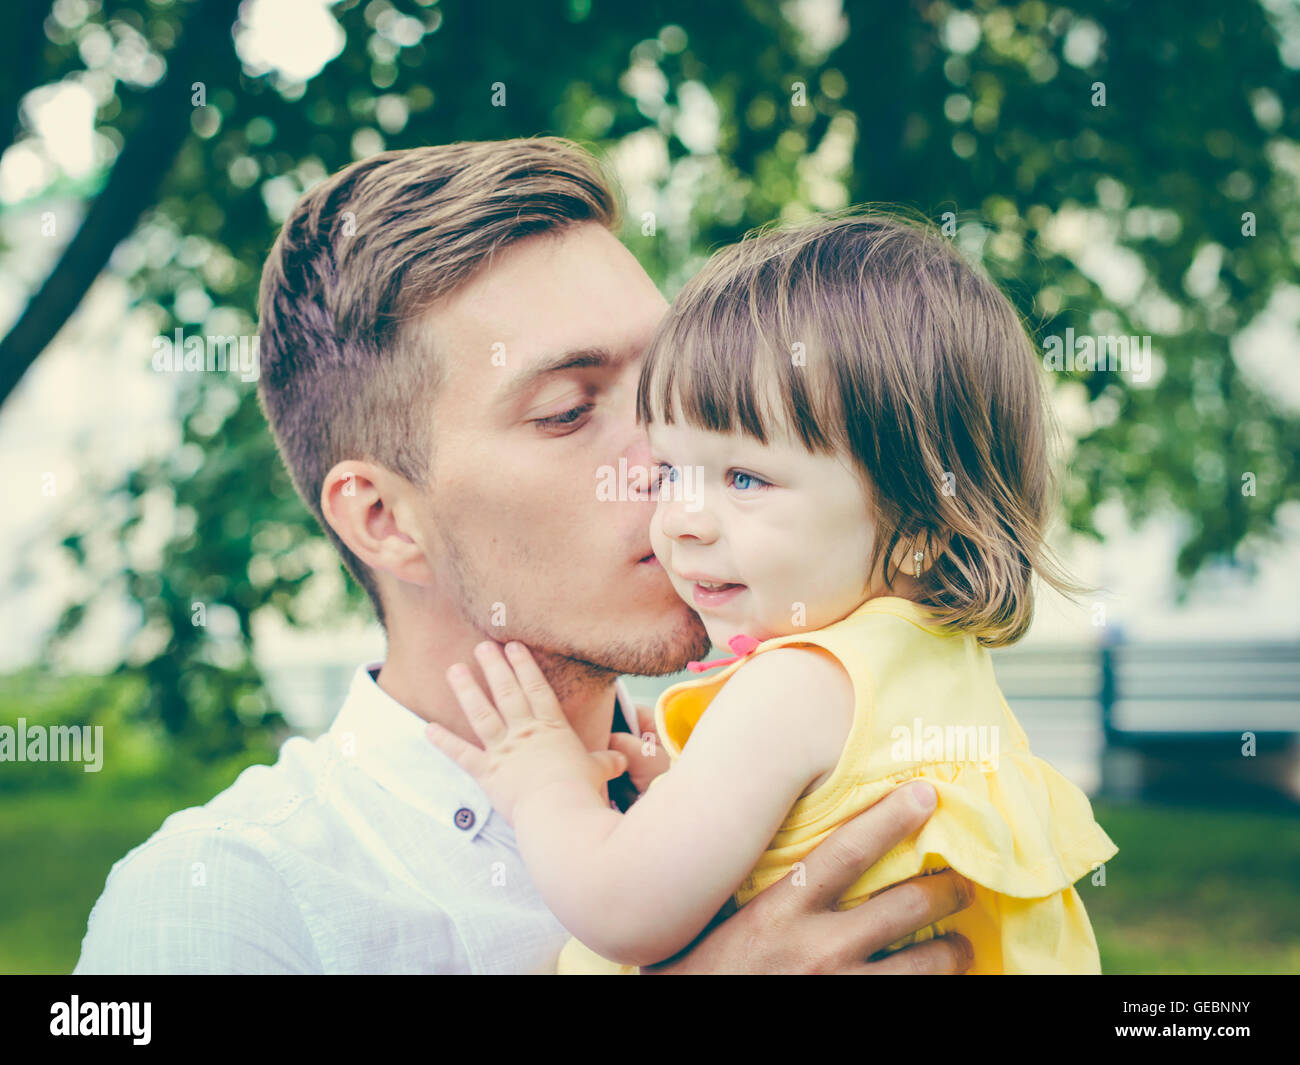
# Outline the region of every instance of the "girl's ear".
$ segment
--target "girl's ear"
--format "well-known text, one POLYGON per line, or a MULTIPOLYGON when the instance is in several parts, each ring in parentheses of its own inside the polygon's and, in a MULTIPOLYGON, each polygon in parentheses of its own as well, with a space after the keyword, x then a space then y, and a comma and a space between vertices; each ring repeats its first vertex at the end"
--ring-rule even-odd
POLYGON ((951 530, 945 530, 940 532, 931 533, 929 539, 929 545, 926 549, 926 558, 922 569, 935 565, 947 550, 951 537, 951 530))
POLYGON ((890 563, 891 571, 916 579, 918 564, 921 577, 934 565, 947 547, 951 533, 927 532, 923 531, 910 538, 900 539, 890 563), (919 552, 921 559, 916 557, 919 552))
MULTIPOLYGON (((888 564, 888 573, 896 580, 900 577, 914 577, 916 568, 915 553, 925 548, 924 533, 918 536, 906 537, 901 537, 896 545, 888 564)), ((928 552, 923 566, 928 564, 928 552)))

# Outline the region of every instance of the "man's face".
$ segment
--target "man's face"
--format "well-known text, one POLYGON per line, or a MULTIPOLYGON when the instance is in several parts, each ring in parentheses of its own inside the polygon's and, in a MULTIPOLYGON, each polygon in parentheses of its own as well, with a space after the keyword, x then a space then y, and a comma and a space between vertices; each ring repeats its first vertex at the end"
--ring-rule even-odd
POLYGON ((617 673, 663 674, 707 653, 708 639, 697 616, 678 598, 652 551, 648 527, 655 505, 644 485, 631 484, 626 496, 612 501, 596 487, 623 458, 628 468, 649 467, 646 433, 636 422, 634 400, 643 351, 668 305, 635 259, 606 228, 588 223, 556 234, 531 237, 505 248, 484 272, 433 310, 429 319, 445 374, 434 401, 430 478, 417 515, 441 600, 495 640, 518 639, 563 668, 563 659, 617 673))

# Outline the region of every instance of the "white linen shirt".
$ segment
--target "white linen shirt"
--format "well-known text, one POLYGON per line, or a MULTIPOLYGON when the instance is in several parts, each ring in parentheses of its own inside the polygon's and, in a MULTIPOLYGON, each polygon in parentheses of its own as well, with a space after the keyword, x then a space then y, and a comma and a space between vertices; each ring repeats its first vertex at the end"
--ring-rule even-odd
MULTIPOLYGON (((253 765, 207 804, 171 814, 155 834, 114 864, 91 914, 75 974, 464 973, 550 973, 569 934, 542 902, 521 859, 513 830, 492 808, 476 780, 426 739, 424 721, 383 691, 373 677, 382 662, 359 667, 343 706, 328 732, 313 741, 298 736, 285 742, 274 766, 253 765)), ((637 727, 633 702, 620 680, 616 687, 616 716, 637 727)))

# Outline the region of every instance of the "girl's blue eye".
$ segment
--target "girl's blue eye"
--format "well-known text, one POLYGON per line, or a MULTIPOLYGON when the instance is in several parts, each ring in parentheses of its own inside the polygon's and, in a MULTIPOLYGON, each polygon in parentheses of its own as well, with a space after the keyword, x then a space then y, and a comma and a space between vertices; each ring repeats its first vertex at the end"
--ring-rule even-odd
POLYGON ((677 468, 668 463, 657 463, 657 467, 659 475, 660 483, 667 482, 674 482, 678 480, 679 474, 677 468))
POLYGON ((769 483, 754 475, 738 471, 733 471, 732 478, 732 486, 741 491, 746 491, 747 489, 765 486, 769 483))

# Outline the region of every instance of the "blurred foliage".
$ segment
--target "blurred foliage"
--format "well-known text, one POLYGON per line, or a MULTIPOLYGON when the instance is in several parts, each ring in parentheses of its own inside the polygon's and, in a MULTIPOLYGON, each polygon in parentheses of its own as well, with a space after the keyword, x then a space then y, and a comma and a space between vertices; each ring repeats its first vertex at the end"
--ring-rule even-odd
MULTIPOLYGON (((1001 282, 1036 335, 1150 335, 1162 369, 1146 385, 1106 372, 1062 374, 1057 389, 1087 416, 1071 446, 1065 504, 1071 527, 1092 534, 1098 503, 1118 498, 1137 520, 1162 511, 1181 514, 1187 531, 1175 567, 1186 578, 1213 560, 1249 564, 1252 543, 1268 539, 1280 506, 1297 498, 1298 421, 1260 383, 1244 376, 1229 347, 1282 285, 1296 283, 1300 234, 1297 70, 1282 60, 1278 24, 1289 17, 1293 61, 1297 17, 1286 5, 1182 0, 985 3, 850 1, 818 25, 816 3, 570 0, 345 0, 329 9, 342 30, 341 51, 304 83, 244 67, 231 39, 213 40, 202 73, 208 99, 168 168, 156 204, 112 259, 139 304, 158 308, 158 332, 252 333, 259 270, 279 224, 300 192, 364 154, 431 143, 558 133, 578 138, 615 160, 628 196, 626 243, 670 296, 714 248, 771 219, 870 201, 911 204, 938 221, 952 211, 958 243, 1001 282), (495 84, 506 86, 506 107, 491 106, 495 84), (1242 474, 1255 475, 1256 495, 1242 494, 1242 474), (1243 235, 1245 211, 1256 217, 1256 236, 1243 235), (1115 262, 1136 281, 1116 282, 1115 262)), ((293 492, 257 408, 254 384, 211 373, 177 380, 178 445, 67 517, 65 550, 96 575, 96 596, 125 596, 140 606, 140 627, 120 671, 143 682, 150 712, 171 737, 212 756, 233 751, 277 722, 251 662, 252 616, 265 608, 303 625, 366 607, 293 492), (160 553, 132 550, 133 539, 161 499, 171 524, 160 553), (205 603, 209 624, 194 625, 194 603, 205 603)), ((114 88, 101 102, 96 128, 120 146, 141 123, 139 86, 129 82, 142 50, 165 58, 197 2, 59 0, 45 24, 42 82, 106 74, 114 88)), ((68 606, 56 642, 88 622, 87 601, 68 606)))
POLYGON ((140 674, 111 676, 69 675, 34 668, 0 676, 0 726, 13 727, 17 736, 25 721, 29 736, 33 727, 49 730, 69 726, 102 730, 91 748, 81 747, 82 761, 26 761, 9 765, 11 771, 0 774, 0 796, 20 797, 55 792, 121 799, 142 795, 201 796, 203 801, 229 784, 248 764, 273 762, 278 743, 288 737, 288 729, 253 730, 239 750, 214 758, 209 751, 180 749, 145 698, 146 678, 140 674))

